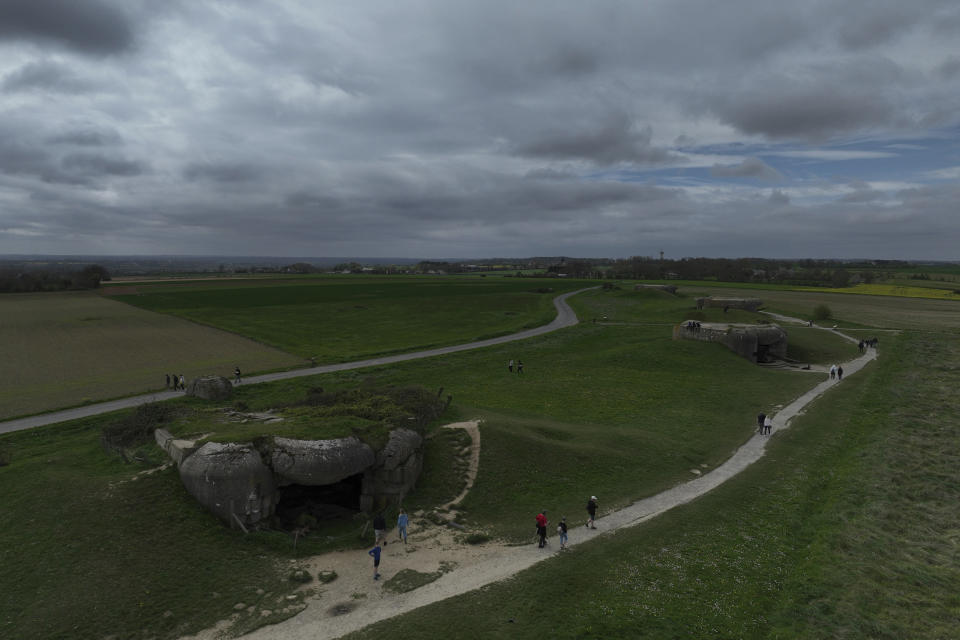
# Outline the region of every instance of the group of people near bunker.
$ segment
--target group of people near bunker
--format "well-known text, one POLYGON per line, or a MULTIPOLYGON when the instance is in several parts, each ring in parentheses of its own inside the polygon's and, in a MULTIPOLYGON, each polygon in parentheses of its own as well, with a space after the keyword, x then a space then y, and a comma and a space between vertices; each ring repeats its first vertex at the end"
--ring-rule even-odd
MULTIPOLYGON (((381 576, 379 570, 383 553, 383 549, 388 543, 386 537, 387 529, 386 520, 383 512, 378 512, 374 517, 372 522, 375 540, 373 548, 368 551, 368 555, 373 558, 373 580, 379 580, 381 576)), ((547 510, 543 509, 536 515, 535 519, 538 544, 538 548, 544 548, 548 543, 547 529, 549 522, 547 516, 547 510)), ((397 519, 397 542, 407 543, 407 530, 409 522, 409 516, 401 507, 397 519)), ((586 509, 588 516, 585 526, 589 529, 596 529, 595 523, 598 506, 598 500, 596 496, 591 496, 586 505, 586 509)), ((567 520, 564 515, 557 525, 557 532, 560 542, 560 550, 567 550, 569 541, 567 520)))

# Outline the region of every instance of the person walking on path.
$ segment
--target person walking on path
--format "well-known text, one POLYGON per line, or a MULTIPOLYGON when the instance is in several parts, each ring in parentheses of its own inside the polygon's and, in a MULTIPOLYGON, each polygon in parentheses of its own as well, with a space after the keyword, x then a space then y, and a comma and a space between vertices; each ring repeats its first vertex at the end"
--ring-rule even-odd
POLYGON ((169 388, 170 386, 171 379, 170 378, 170 373, 166 374, 166 388, 169 388))
POLYGON ((860 353, 864 353, 865 345, 864 341, 860 340, 858 344, 858 348, 860 353))
POLYGON ((829 371, 830 377, 831 379, 835 379, 837 372, 837 364, 832 364, 829 371))
POLYGON ((586 509, 589 515, 589 518, 586 526, 591 529, 596 529, 595 524, 595 520, 597 508, 598 500, 596 496, 591 496, 591 497, 586 506, 586 509))
POLYGON ((237 366, 234 371, 235 377, 235 384, 240 384, 241 380, 241 371, 239 367, 237 366))
POLYGON ((381 557, 381 548, 378 541, 372 549, 368 551, 368 555, 373 556, 374 568, 374 580, 379 580, 380 574, 378 570, 379 568, 381 557))
POLYGON ((762 434, 763 433, 766 415, 762 412, 760 412, 757 417, 758 432, 762 434))
POLYGON ((399 512, 397 523, 398 535, 398 541, 402 541, 406 545, 407 539, 408 516, 402 507, 399 512))
POLYGON ((523 371, 523 366, 524 366, 521 360, 517 360, 517 373, 522 375, 523 371))
POLYGON ((843 374, 843 370, 842 366, 838 366, 837 371, 837 379, 838 381, 842 380, 843 374))
POLYGON ((511 373, 513 372, 514 365, 514 361, 512 358, 508 363, 508 372, 511 373))
POLYGON ((373 526, 375 537, 375 542, 378 546, 383 538, 384 539, 386 528, 385 520, 382 512, 378 512, 373 519, 373 526))
POLYGON ((567 525, 565 521, 565 517, 562 517, 557 529, 560 541, 560 549, 565 551, 568 538, 567 525))
POLYGON ((772 427, 772 417, 766 416, 764 420, 764 425, 762 431, 763 434, 769 435, 771 431, 772 427))
POLYGON ((536 517, 537 534, 539 539, 538 547, 543 548, 546 543, 548 521, 546 516, 547 510, 542 510, 536 517))

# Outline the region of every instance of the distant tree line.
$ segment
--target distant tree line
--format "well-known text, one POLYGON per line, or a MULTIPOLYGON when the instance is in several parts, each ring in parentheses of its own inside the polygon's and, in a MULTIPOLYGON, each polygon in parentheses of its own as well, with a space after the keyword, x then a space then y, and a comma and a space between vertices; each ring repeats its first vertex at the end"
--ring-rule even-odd
POLYGON ((84 290, 98 288, 103 281, 108 281, 112 278, 109 273, 104 267, 95 264, 86 266, 76 271, 39 269, 29 270, 6 268, 0 268, 0 293, 21 293, 72 290, 84 290))

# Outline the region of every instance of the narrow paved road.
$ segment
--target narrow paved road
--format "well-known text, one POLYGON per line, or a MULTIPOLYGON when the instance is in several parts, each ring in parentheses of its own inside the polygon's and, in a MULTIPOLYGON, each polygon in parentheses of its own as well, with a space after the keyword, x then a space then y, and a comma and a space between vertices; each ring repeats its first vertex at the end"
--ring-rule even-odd
MULTIPOLYGON (((243 384, 252 384, 368 367, 430 357, 486 347, 529 338, 578 324, 578 318, 566 301, 569 297, 597 287, 589 287, 557 296, 553 301, 557 314, 554 320, 547 325, 496 338, 428 350, 351 362, 334 364, 249 377, 244 379, 243 384)), ((76 419, 98 415, 151 402, 158 402, 182 396, 182 391, 160 391, 125 398, 8 421, 0 423, 0 434, 76 419)))

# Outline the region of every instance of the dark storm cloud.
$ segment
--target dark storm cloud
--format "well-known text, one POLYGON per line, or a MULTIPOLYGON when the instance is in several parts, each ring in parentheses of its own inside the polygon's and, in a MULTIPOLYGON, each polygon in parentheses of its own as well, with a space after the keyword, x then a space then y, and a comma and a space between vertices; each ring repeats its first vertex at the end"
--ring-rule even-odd
POLYGON ((19 69, 4 76, 0 85, 0 89, 7 92, 28 91, 38 89, 54 92, 71 93, 82 93, 93 89, 93 84, 78 77, 69 69, 63 65, 47 61, 40 61, 28 63, 19 69))
POLYGON ((710 171, 710 175, 714 177, 745 177, 762 179, 767 180, 782 180, 783 176, 780 172, 756 157, 751 157, 738 164, 730 165, 723 165, 715 164, 710 171))
POLYGON ((250 165, 237 163, 210 163, 204 164, 194 163, 187 166, 183 171, 183 175, 188 181, 206 180, 223 183, 238 183, 255 181, 263 175, 262 169, 250 165))
POLYGON ((626 114, 606 118, 606 122, 598 126, 586 127, 579 131, 558 131, 544 132, 531 141, 520 144, 516 149, 516 153, 521 156, 567 160, 588 160, 600 165, 610 165, 622 162, 642 164, 654 164, 677 160, 678 156, 662 148, 651 146, 652 130, 650 126, 638 127, 626 114))
POLYGON ((78 52, 92 54, 112 54, 122 52, 132 48, 134 37, 133 29, 127 15, 115 6, 99 0, 0 0, 0 39, 54 42, 78 52))
POLYGON ((812 86, 784 84, 779 90, 772 88, 758 89, 749 93, 732 96, 716 101, 714 109, 719 117, 744 133, 759 134, 772 138, 803 138, 820 139, 845 131, 854 131, 874 125, 889 123, 894 119, 895 111, 882 95, 865 91, 852 90, 844 86, 827 84, 812 86))

